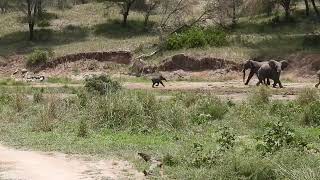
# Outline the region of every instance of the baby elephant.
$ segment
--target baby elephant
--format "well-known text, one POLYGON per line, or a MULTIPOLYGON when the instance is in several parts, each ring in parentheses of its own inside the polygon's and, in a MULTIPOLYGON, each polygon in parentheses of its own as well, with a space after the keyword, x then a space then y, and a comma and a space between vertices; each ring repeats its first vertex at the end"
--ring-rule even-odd
POLYGON ((317 73, 317 78, 318 76, 319 81, 315 86, 317 89, 319 87, 320 83, 320 69, 317 73))
POLYGON ((160 83, 164 88, 165 86, 162 81, 163 80, 167 82, 167 81, 161 74, 160 76, 154 77, 151 79, 153 84, 152 87, 155 88, 154 86, 159 86, 160 83))

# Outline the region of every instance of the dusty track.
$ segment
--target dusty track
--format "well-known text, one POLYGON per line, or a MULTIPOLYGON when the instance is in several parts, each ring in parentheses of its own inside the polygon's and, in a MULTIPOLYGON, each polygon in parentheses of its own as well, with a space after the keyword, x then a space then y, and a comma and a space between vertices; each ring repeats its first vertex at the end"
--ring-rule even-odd
MULTIPOLYGON (((226 99, 234 101, 240 101, 245 100, 255 87, 255 82, 251 82, 251 86, 246 86, 239 80, 233 80, 235 81, 219 82, 188 82, 184 81, 172 82, 165 82, 166 87, 161 86, 154 88, 151 87, 151 83, 135 83, 129 82, 123 83, 123 87, 127 89, 136 90, 141 90, 161 92, 190 92, 207 93, 226 99)), ((269 88, 272 95, 271 100, 292 100, 296 98, 298 94, 306 88, 314 88, 315 83, 305 82, 307 83, 283 83, 285 88, 281 89, 277 88, 269 88)), ((31 86, 36 87, 64 87, 64 84, 51 84, 41 83, 39 84, 31 84, 31 86)), ((71 84, 67 86, 74 87, 80 87, 84 85, 79 84, 71 84)))
MULTIPOLYGON (((42 180, 58 180, 99 179, 143 179, 144 177, 142 173, 138 173, 127 161, 106 160, 86 160, 82 157, 70 156, 60 153, 49 153, 25 151, 16 150, 0 145, 0 179, 42 180)), ((85 159, 93 159, 88 157, 85 159)))

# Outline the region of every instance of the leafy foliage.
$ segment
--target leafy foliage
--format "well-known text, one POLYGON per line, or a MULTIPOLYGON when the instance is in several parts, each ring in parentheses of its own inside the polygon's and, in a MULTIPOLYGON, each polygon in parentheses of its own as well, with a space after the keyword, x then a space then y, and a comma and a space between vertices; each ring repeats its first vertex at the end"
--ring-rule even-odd
POLYGON ((217 141, 220 145, 221 146, 220 149, 221 151, 225 151, 230 149, 234 146, 235 142, 235 136, 230 130, 228 127, 224 127, 220 129, 220 136, 217 141))
POLYGON ((227 42, 226 33, 223 31, 218 29, 210 28, 205 29, 197 27, 193 27, 189 29, 180 33, 177 33, 169 37, 166 42, 166 49, 171 50, 175 50, 185 48, 198 48, 207 46, 207 45, 215 47, 219 47, 227 44, 227 42))
POLYGON ((101 95, 105 95, 111 92, 115 92, 121 89, 121 86, 119 82, 115 81, 113 81, 110 77, 106 75, 102 75, 98 76, 95 75, 95 76, 86 79, 85 82, 85 88, 86 88, 88 92, 92 93, 97 92, 101 95))
POLYGON ((198 101, 197 102, 196 104, 197 108, 195 114, 193 118, 193 122, 197 124, 202 124, 213 120, 217 120, 222 119, 227 112, 228 112, 228 108, 227 104, 218 99, 219 98, 205 98, 198 101))
POLYGON ((42 65, 46 63, 47 63, 47 62, 49 58, 49 52, 44 50, 37 49, 33 51, 27 58, 27 66, 32 67, 42 65))
POLYGON ((272 123, 267 125, 266 133, 263 136, 263 144, 258 145, 258 148, 262 150, 265 153, 272 153, 276 151, 280 150, 280 148, 290 145, 294 142, 295 139, 295 135, 293 130, 283 125, 283 123, 279 122, 275 122, 277 123, 272 123))

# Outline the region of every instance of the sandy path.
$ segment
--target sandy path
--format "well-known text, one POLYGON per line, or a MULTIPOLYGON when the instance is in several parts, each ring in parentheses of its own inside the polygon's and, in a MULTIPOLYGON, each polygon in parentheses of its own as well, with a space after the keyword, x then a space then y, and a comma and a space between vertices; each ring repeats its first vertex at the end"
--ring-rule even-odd
POLYGON ((129 163, 125 161, 103 160, 98 161, 88 160, 84 160, 84 158, 66 155, 61 153, 48 153, 16 150, 0 145, 0 179, 39 180, 74 180, 85 179, 83 180, 92 179, 143 179, 143 174, 133 169, 129 163))

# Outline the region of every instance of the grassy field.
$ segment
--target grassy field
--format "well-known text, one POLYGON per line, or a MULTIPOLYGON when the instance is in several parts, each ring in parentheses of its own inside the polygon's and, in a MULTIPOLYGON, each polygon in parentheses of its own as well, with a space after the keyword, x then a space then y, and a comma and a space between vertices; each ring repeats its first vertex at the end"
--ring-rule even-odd
MULTIPOLYGON (((176 92, 170 93, 171 99, 160 100, 156 98, 159 94, 146 91, 135 91, 121 90, 101 96, 88 93, 83 88, 71 89, 65 87, 54 90, 32 88, 26 91, 23 87, 15 87, 15 90, 7 91, 5 86, 1 86, 0 108, 0 140, 6 144, 19 148, 24 148, 47 151, 59 151, 68 153, 89 154, 106 158, 117 158, 129 160, 141 171, 149 166, 136 156, 138 152, 144 152, 162 159, 165 165, 165 179, 172 179, 225 179, 319 179, 320 153, 319 109, 318 92, 311 90, 305 90, 296 101, 289 102, 279 101, 269 102, 269 90, 262 88, 253 89, 248 102, 236 103, 220 100, 216 97, 203 94, 185 93, 176 92), (75 95, 62 98, 52 94, 57 93, 70 93, 75 95)), ((160 177, 157 169, 153 178, 160 177)))
MULTIPOLYGON (((0 56, 5 56, 13 54, 28 54, 35 48, 46 48, 52 50, 55 56, 59 56, 72 53, 95 51, 127 50, 139 53, 139 51, 147 48, 158 41, 158 36, 151 28, 146 31, 143 27, 143 15, 133 12, 129 15, 129 24, 127 28, 122 27, 120 21, 121 17, 116 9, 106 9, 104 5, 100 3, 90 3, 88 4, 75 6, 71 9, 59 10, 52 8, 47 8, 48 16, 48 26, 43 28, 37 28, 36 36, 36 40, 32 42, 27 41, 27 26, 23 21, 23 14, 16 12, 5 14, 0 16, 0 24, 8 24, 0 29, 0 56)), ((305 52, 318 52, 320 47, 318 45, 320 41, 318 36, 311 35, 319 32, 319 24, 313 16, 307 18, 303 16, 303 10, 296 10, 293 15, 294 21, 288 22, 283 22, 280 17, 279 23, 274 21, 274 16, 269 17, 262 15, 250 18, 244 17, 239 19, 238 25, 228 32, 228 45, 220 48, 208 47, 197 49, 184 49, 177 51, 167 51, 153 58, 151 62, 158 62, 168 56, 174 54, 183 52, 195 55, 204 56, 209 55, 217 57, 239 61, 257 56, 285 56, 292 53, 305 52)), ((151 25, 158 21, 158 16, 151 16, 151 25)))

